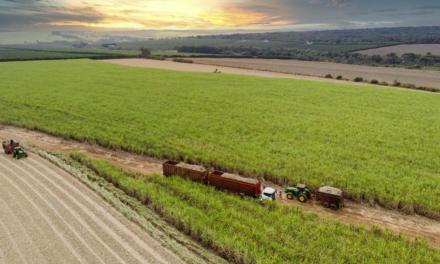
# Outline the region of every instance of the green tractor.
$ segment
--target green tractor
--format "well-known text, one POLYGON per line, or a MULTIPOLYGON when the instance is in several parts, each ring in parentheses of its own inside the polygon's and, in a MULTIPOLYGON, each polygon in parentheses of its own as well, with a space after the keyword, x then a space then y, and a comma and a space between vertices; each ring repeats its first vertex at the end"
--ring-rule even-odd
POLYGON ((285 190, 286 195, 288 199, 292 200, 296 197, 297 198, 299 202, 303 203, 307 202, 307 200, 311 199, 311 193, 307 186, 303 184, 299 184, 295 187, 287 187, 285 190))
POLYGON ((12 154, 13 154, 13 158, 19 159, 23 158, 27 158, 28 156, 28 155, 25 151, 23 147, 15 147, 12 154))

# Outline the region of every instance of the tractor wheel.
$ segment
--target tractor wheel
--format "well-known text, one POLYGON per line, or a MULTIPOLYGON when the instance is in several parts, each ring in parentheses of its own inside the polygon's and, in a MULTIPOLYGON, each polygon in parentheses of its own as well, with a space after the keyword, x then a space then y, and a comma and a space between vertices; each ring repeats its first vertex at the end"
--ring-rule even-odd
POLYGON ((287 193, 286 197, 290 200, 293 200, 294 197, 292 193, 287 193))
POLYGON ((298 201, 302 203, 303 203, 307 202, 307 198, 306 195, 302 194, 301 193, 298 197, 298 201))

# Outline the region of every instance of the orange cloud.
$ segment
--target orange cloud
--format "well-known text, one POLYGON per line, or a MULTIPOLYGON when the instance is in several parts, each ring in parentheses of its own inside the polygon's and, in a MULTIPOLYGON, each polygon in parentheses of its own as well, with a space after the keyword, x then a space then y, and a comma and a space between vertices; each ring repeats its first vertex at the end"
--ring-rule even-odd
POLYGON ((131 29, 212 29, 239 27, 246 27, 279 26, 291 24, 293 22, 259 11, 240 7, 240 4, 247 3, 250 7, 249 0, 238 0, 212 1, 208 2, 203 0, 155 0, 143 1, 123 2, 115 0, 120 5, 109 4, 101 0, 90 0, 86 6, 81 2, 70 2, 70 5, 79 8, 89 7, 102 15, 101 19, 97 21, 84 21, 71 19, 67 20, 52 21, 50 25, 67 26, 78 26, 108 28, 131 29))
POLYGON ((213 12, 206 12, 199 17, 208 24, 217 27, 241 27, 261 25, 284 25, 290 23, 290 21, 284 20, 278 17, 274 17, 263 13, 246 10, 238 8, 233 7, 213 12))

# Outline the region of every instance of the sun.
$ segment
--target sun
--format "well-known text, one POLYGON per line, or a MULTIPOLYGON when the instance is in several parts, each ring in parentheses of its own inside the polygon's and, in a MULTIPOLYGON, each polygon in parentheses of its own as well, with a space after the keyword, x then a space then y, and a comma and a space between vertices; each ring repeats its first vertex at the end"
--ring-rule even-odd
POLYGON ((120 1, 112 0, 108 1, 98 0, 92 0, 87 2, 77 1, 69 1, 65 3, 72 8, 87 8, 89 16, 98 18, 91 21, 73 20, 54 21, 50 24, 60 26, 78 26, 120 29, 204 29, 239 27, 244 27, 274 24, 284 24, 284 21, 276 21, 268 15, 263 13, 248 10, 235 6, 240 0, 213 1, 197 0, 157 0, 143 1, 139 0, 129 1, 120 1))

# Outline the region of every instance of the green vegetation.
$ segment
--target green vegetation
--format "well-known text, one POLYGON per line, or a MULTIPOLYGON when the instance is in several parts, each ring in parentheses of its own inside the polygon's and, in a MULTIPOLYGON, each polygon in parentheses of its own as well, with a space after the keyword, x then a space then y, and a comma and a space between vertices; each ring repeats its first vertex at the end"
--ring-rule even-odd
POLYGON ((128 51, 101 49, 90 49, 68 48, 44 47, 39 46, 37 47, 21 45, 17 45, 15 46, 0 46, 0 61, 8 61, 31 60, 65 59, 84 58, 103 58, 112 57, 131 56, 135 56, 139 54, 139 51, 128 51))
POLYGON ((270 202, 262 205, 249 198, 244 199, 218 191, 211 187, 196 183, 177 177, 171 177, 130 175, 102 161, 92 160, 78 154, 72 157, 86 165, 130 195, 135 197, 160 213, 167 221, 234 263, 262 263, 266 264, 299 263, 438 263, 440 259, 440 252, 429 248, 426 244, 407 242, 402 238, 376 228, 370 231, 363 228, 345 225, 335 221, 319 219, 316 215, 305 213, 298 207, 280 206, 270 202))
POLYGON ((191 161, 256 177, 262 177, 280 183, 304 182, 314 188, 324 185, 333 185, 346 191, 355 199, 374 202, 407 211, 415 211, 427 215, 440 213, 440 97, 434 94, 395 89, 389 89, 309 81, 261 78, 220 74, 188 73, 125 67, 87 60, 19 62, 0 63, 0 122, 35 128, 55 134, 98 143, 102 145, 156 156, 191 161))
POLYGON ((382 56, 376 55, 370 56, 357 53, 357 51, 373 48, 391 46, 401 44, 440 44, 440 27, 410 27, 408 28, 387 28, 317 31, 301 32, 283 32, 240 34, 228 34, 165 39, 154 39, 150 40, 116 44, 120 49, 138 49, 142 47, 149 48, 153 50, 178 50, 179 54, 186 54, 192 56, 199 56, 204 53, 213 56, 246 57, 294 59, 312 61, 330 61, 340 63, 380 66, 390 66, 420 69, 436 69, 440 67, 440 56, 425 54, 417 54, 409 53, 399 56, 393 53, 382 56))

